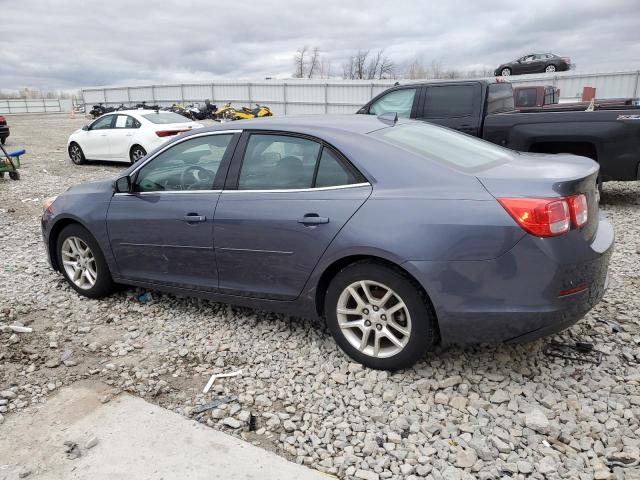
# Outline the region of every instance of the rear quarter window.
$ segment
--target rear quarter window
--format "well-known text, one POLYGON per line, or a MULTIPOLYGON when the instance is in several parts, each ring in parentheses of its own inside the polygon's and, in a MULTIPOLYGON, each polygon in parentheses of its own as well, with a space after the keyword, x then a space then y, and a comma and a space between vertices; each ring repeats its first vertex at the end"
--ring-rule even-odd
POLYGON ((372 135, 385 141, 425 157, 465 171, 477 171, 492 165, 509 161, 516 153, 488 142, 453 130, 424 123, 398 125, 373 132, 372 135))
POLYGON ((510 112, 515 109, 514 104, 513 91, 511 83, 495 83, 490 85, 489 83, 487 97, 487 114, 510 112))

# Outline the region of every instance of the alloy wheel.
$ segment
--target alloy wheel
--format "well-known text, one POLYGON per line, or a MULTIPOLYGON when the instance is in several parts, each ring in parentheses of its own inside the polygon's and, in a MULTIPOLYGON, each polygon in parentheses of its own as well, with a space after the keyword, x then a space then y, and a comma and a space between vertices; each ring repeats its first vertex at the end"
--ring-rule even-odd
POLYGON ((553 65, 549 65, 545 68, 545 72, 550 73, 551 73, 556 71, 556 67, 553 65))
POLYGON ((75 144, 70 147, 70 156, 72 160, 74 163, 78 163, 82 161, 82 153, 80 147, 75 144))
POLYGON ((63 266, 68 277, 77 287, 87 290, 92 288, 95 284, 97 279, 97 273, 96 260, 89 246, 81 239, 71 235, 64 240, 61 250, 63 266))
POLYGON ((501 76, 510 76, 511 72, 510 69, 506 68, 504 68, 501 72, 501 76))
POLYGON ((377 358, 387 358, 395 355, 402 351, 409 341, 411 334, 411 319, 408 308, 400 296, 389 287, 381 283, 367 280, 352 283, 346 287, 338 298, 337 307, 337 320, 342 333, 351 345, 366 355, 377 358))
POLYGON ((134 163, 138 161, 143 158, 146 154, 141 148, 134 148, 131 154, 132 159, 134 163))

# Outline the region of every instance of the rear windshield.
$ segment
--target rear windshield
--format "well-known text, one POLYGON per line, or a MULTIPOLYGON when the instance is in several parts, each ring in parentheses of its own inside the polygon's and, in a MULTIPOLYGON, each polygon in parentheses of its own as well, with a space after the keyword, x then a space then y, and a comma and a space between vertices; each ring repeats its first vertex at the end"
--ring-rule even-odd
POLYGON ((509 112, 514 110, 514 102, 512 85, 509 83, 497 83, 493 84, 489 84, 488 88, 487 103, 487 114, 509 112))
POLYGON ((164 124, 181 123, 190 122, 191 120, 181 115, 171 112, 155 112, 151 113, 142 115, 145 119, 155 124, 164 124))
POLYGON ((491 164, 500 163, 510 160, 515 152, 506 149, 486 141, 445 128, 425 123, 411 123, 378 130, 371 134, 395 145, 431 159, 455 166, 466 170, 482 168, 491 164))

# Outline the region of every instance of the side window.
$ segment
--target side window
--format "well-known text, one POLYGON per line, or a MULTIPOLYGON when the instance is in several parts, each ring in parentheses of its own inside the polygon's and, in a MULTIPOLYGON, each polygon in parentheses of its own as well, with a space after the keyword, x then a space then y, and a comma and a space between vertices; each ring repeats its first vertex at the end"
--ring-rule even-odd
POLYGON ((252 134, 249 138, 241 167, 238 184, 238 190, 256 190, 297 189, 310 188, 312 185, 315 168, 321 146, 318 142, 292 136, 252 134))
POLYGON ((112 121, 114 117, 113 115, 107 115, 101 117, 94 122, 91 126, 91 130, 93 130, 110 129, 111 127, 112 121))
POLYGON ((129 129, 134 128, 138 128, 139 124, 133 117, 126 115, 117 115, 115 123, 114 128, 118 129, 123 128, 129 129), (135 125, 138 124, 138 126, 135 125))
POLYGON ((389 112, 397 112, 398 116, 408 118, 410 117, 413 104, 416 93, 416 88, 407 88, 405 89, 395 90, 383 96, 370 106, 369 113, 374 115, 378 115, 389 112))
POLYGON ((197 137, 178 143, 161 153, 139 170, 134 186, 134 191, 139 192, 176 191, 212 190, 214 180, 228 145, 232 138, 232 134, 221 134, 197 137))
POLYGON ((480 95, 474 95, 475 85, 451 85, 449 86, 434 86, 428 87, 426 97, 424 118, 436 118, 457 117, 472 116, 474 109, 474 103, 480 95))
POLYGON ((340 162, 340 160, 327 148, 323 148, 314 186, 317 187, 323 187, 347 185, 358 183, 357 177, 340 162))

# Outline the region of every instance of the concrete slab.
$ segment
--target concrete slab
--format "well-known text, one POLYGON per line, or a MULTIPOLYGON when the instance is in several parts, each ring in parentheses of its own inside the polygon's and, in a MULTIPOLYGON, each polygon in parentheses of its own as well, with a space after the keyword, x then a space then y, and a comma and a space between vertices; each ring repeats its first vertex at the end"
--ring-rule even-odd
POLYGON ((9 416, 0 427, 0 480, 13 480, 19 478, 20 471, 31 470, 27 478, 48 479, 141 479, 150 480, 191 479, 231 479, 326 480, 328 476, 288 461, 272 453, 129 395, 123 394, 105 404, 100 403, 99 398, 108 389, 102 383, 84 382, 63 389, 34 412, 9 416), (72 441, 79 445, 81 456, 73 460, 66 458, 64 441, 72 441), (91 449, 86 448, 87 441, 95 435, 99 443, 91 449))

